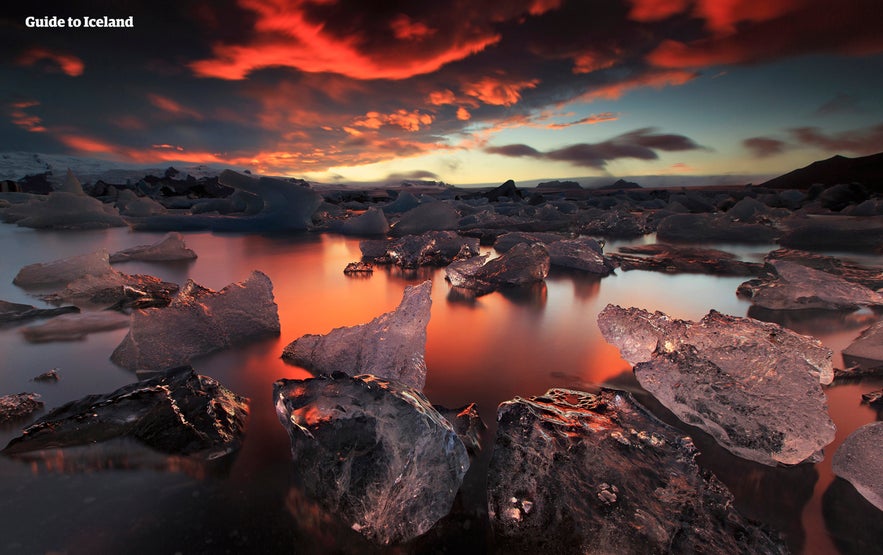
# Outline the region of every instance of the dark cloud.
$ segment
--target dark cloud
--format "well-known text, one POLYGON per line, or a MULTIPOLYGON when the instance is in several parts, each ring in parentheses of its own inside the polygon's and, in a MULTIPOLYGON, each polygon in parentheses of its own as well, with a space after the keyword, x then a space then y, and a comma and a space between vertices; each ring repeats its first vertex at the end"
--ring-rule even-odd
POLYGON ((786 142, 776 139, 765 137, 753 137, 742 140, 743 146, 752 153, 752 155, 758 158, 763 158, 775 156, 784 152, 787 146, 786 142))
MULTIPOLYGON (((479 147, 498 129, 528 126, 552 129, 609 121, 618 116, 605 112, 591 116, 568 114, 567 104, 615 100, 637 89, 676 87, 692 82, 707 65, 740 64, 816 52, 863 54, 883 51, 882 13, 875 0, 854 0, 835 7, 821 0, 772 0, 765 2, 698 0, 612 0, 604 3, 575 0, 453 0, 447 3, 290 0, 181 0, 160 5, 144 0, 91 0, 88 7, 92 15, 134 16, 134 30, 26 29, 26 15, 83 16, 84 5, 50 0, 36 4, 17 3, 6 8, 0 22, 0 44, 8 59, 0 65, 0 102, 7 108, 0 124, 0 150, 28 150, 99 155, 131 161, 199 158, 276 173, 320 171, 442 150, 479 147)), ((639 130, 601 143, 583 143, 542 153, 524 144, 490 148, 487 152, 569 162, 597 169, 616 158, 655 159, 659 152, 701 148, 687 137, 639 130)), ((840 144, 850 138, 805 132, 807 144, 840 144)), ((847 108, 849 98, 842 98, 821 112, 847 108)))
POLYGON ((802 144, 833 152, 867 155, 883 151, 883 123, 869 127, 832 133, 828 133, 817 127, 803 127, 790 130, 793 137, 802 144))
POLYGON ((822 105, 815 111, 815 115, 826 116, 844 114, 857 114, 863 111, 857 98, 845 93, 841 92, 822 105))
POLYGON ((655 133, 653 128, 642 128, 599 143, 580 143, 553 150, 542 152, 523 144, 512 144, 503 146, 486 148, 484 152, 513 157, 531 157, 548 160, 569 162, 574 165, 599 169, 604 169, 609 161, 624 158, 630 158, 644 160, 654 160, 659 158, 656 150, 669 151, 695 150, 704 148, 689 138, 681 135, 655 133))
POLYGON ((415 170, 409 172, 389 174, 385 179, 385 181, 395 182, 398 181, 423 180, 437 181, 441 178, 436 173, 426 170, 415 170))

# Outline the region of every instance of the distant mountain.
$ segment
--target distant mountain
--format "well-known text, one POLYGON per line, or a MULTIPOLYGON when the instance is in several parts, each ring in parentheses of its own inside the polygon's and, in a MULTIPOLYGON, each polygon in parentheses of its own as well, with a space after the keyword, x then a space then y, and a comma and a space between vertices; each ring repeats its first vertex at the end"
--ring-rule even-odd
POLYGON ((858 182, 863 184, 873 189, 883 190, 883 152, 877 154, 855 158, 850 158, 838 155, 828 159, 814 162, 808 166, 792 171, 761 184, 761 186, 779 189, 805 189, 816 183, 827 185, 858 182))
MULTIPOLYGON (((49 173, 48 182, 62 182, 69 168, 84 183, 100 179, 112 183, 124 183, 128 179, 136 181, 147 175, 162 177, 169 171, 169 166, 148 168, 132 164, 126 164, 91 158, 49 154, 20 152, 1 152, 0 157, 0 180, 8 180, 17 181, 25 177, 49 173)), ((196 178, 217 176, 222 170, 203 165, 196 166, 177 166, 175 177, 180 180, 190 175, 196 178)))
POLYGON ((621 179, 620 179, 615 182, 611 184, 605 185, 598 188, 598 190, 611 190, 632 189, 636 189, 643 188, 638 183, 621 179))

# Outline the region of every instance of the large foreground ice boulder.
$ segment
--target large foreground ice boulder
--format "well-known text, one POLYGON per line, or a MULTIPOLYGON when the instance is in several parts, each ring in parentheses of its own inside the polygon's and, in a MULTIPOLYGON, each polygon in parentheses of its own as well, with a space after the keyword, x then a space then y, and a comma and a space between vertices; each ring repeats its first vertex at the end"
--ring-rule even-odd
POLYGON ((234 451, 240 446, 248 415, 248 400, 231 392, 210 377, 197 375, 191 367, 180 367, 154 378, 124 386, 109 394, 90 395, 58 407, 23 430, 22 435, 11 440, 3 452, 8 455, 17 455, 35 451, 93 444, 124 437, 133 439, 161 453, 213 459, 234 451))
POLYGON ((864 425, 849 435, 834 455, 832 463, 834 474, 850 482, 860 494, 877 508, 883 511, 883 474, 880 470, 880 464, 883 459, 883 422, 878 421, 864 425))
POLYGON ((842 352, 845 364, 856 364, 867 370, 883 365, 883 321, 879 321, 866 329, 846 348, 842 352))
POLYGON ((191 280, 182 288, 167 307, 138 310, 133 313, 130 331, 112 354, 111 360, 120 366, 133 370, 158 370, 187 363, 195 357, 213 352, 251 339, 280 333, 280 324, 277 305, 274 300, 272 282, 263 272, 254 271, 245 281, 228 285, 218 292, 202 287, 191 280))
POLYGON ((373 374, 383 378, 395 380, 421 391, 425 383, 426 367, 424 358, 427 326, 430 318, 431 300, 431 281, 426 281, 419 285, 406 287, 402 300, 396 310, 384 314, 365 324, 349 327, 337 328, 324 335, 306 334, 286 346, 282 355, 283 359, 321 374, 340 372, 350 375, 373 374))
POLYGON ((722 446, 738 456, 768 465, 792 464, 819 459, 819 451, 834 439, 835 427, 828 414, 826 397, 819 384, 832 381, 831 352, 817 341, 772 324, 724 315, 713 311, 698 322, 673 319, 661 313, 608 305, 597 318, 604 338, 619 348, 623 357, 632 364, 639 383, 685 423, 698 427, 709 434, 722 446))
POLYGON ((289 434, 299 488, 325 511, 377 543, 388 544, 407 541, 424 533, 449 512, 469 464, 466 448, 451 426, 431 405, 419 391, 400 384, 368 375, 353 377, 336 375, 304 380, 279 380, 274 385, 274 396, 278 418, 289 434))
POLYGON ((745 553, 784 553, 788 551, 779 541, 745 519, 733 507, 733 495, 712 475, 702 472, 694 462, 696 452, 690 439, 652 417, 626 393, 603 389, 599 395, 564 389, 552 389, 542 396, 505 402, 498 407, 498 431, 488 475, 489 515, 501 552, 536 553, 745 553))
POLYGON ((131 261, 167 262, 171 261, 190 260, 197 258, 197 254, 187 247, 181 234, 177 232, 170 232, 158 241, 149 245, 140 245, 119 251, 111 254, 108 260, 112 263, 131 261))

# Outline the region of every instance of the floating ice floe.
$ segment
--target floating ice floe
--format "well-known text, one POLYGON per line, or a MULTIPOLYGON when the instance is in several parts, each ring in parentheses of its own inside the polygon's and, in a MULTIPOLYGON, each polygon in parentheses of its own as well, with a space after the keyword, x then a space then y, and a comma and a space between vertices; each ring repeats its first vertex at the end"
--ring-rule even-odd
POLYGON ((64 229, 96 229, 123 226, 127 225, 115 207, 83 194, 60 191, 56 191, 45 195, 34 195, 26 202, 12 205, 0 211, 4 221, 13 222, 22 227, 64 229))
POLYGON ((12 440, 2 452, 14 456, 36 451, 94 444, 123 437, 131 438, 152 449, 167 454, 191 456, 206 459, 214 459, 237 450, 241 444, 248 415, 248 399, 232 393, 210 377, 198 375, 190 366, 172 369, 160 376, 125 386, 109 394, 90 395, 56 408, 23 430, 22 435, 12 440))
POLYGON ((764 279, 751 280, 740 285, 738 289, 739 295, 750 299, 753 304, 771 310, 797 310, 810 309, 853 310, 863 306, 883 306, 883 295, 860 284, 849 281, 840 276, 786 260, 775 260, 768 261, 768 266, 774 274, 764 279))
POLYGON ((845 363, 858 365, 867 370, 883 366, 883 321, 879 321, 865 330, 846 348, 842 352, 845 363))
POLYGON ((346 235, 360 236, 385 235, 389 230, 389 225, 383 211, 375 207, 371 207, 364 213, 354 217, 341 221, 333 222, 329 229, 346 235))
POLYGON ((466 449, 449 422, 439 414, 419 391, 396 382, 367 375, 352 377, 339 374, 303 380, 279 380, 274 384, 273 393, 279 420, 289 434, 298 487, 327 513, 377 543, 386 544, 405 542, 424 533, 449 512, 470 462, 466 449))
POLYGON ((0 424, 25 418, 44 407, 43 402, 39 400, 41 395, 33 393, 20 393, 0 396, 0 424))
POLYGON ((421 204, 403 213, 400 219, 391 227, 390 234, 395 237, 402 237, 406 235, 418 235, 428 231, 453 230, 457 228, 460 215, 450 203, 445 201, 434 201, 421 204))
POLYGON ((76 313, 80 311, 79 307, 70 306, 48 309, 39 309, 31 305, 16 303, 0 300, 0 325, 7 324, 35 319, 56 317, 65 314, 76 313))
POLYGON ((693 460, 697 454, 691 440, 650 415, 626 393, 606 389, 597 394, 554 388, 542 396, 506 401, 499 406, 496 440, 488 474, 489 517, 500 551, 526 553, 787 553, 786 545, 740 515, 733 506, 733 496, 715 476, 701 470, 693 460))
POLYGON ((543 281, 548 274, 550 267, 549 253, 542 244, 522 244, 516 245, 498 258, 489 259, 486 255, 469 259, 452 262, 445 270, 446 277, 453 286, 471 289, 481 294, 490 292, 500 288, 527 285, 543 281))
POLYGON ((580 237, 571 239, 565 239, 547 244, 546 248, 549 254, 551 266, 577 270, 597 275, 605 276, 610 274, 614 269, 614 263, 604 255, 600 244, 592 238, 586 237, 580 237))
POLYGON ((812 338, 802 336, 775 324, 728 316, 712 311, 698 322, 673 319, 661 313, 608 305, 599 315, 598 324, 605 339, 619 348, 623 358, 635 365, 633 372, 641 385, 684 422, 708 433, 723 447, 738 456, 767 465, 795 464, 820 460, 820 450, 834 439, 835 427, 828 414, 826 397, 820 385, 832 382, 831 351, 812 338))
POLYGON ((834 454, 832 465, 833 472, 838 476, 850 482, 860 494, 877 508, 883 511, 883 475, 880 471, 880 462, 883 458, 883 422, 878 421, 867 424, 859 428, 849 435, 834 454))
POLYGON ((197 254, 187 247, 181 234, 177 232, 170 232, 157 242, 150 245, 141 245, 122 250, 112 254, 108 260, 112 263, 116 263, 135 260, 157 262, 187 260, 197 259, 197 254))
POLYGON ((277 306, 274 300, 272 282, 263 272, 254 271, 246 280, 229 285, 218 292, 205 288, 190 280, 180 290, 167 307, 136 310, 132 315, 130 331, 112 354, 111 360, 120 366, 133 370, 153 371, 188 363, 195 357, 206 354, 249 340, 279 333, 280 325, 277 306))
POLYGON ((20 269, 12 282, 16 285, 26 288, 40 288, 69 283, 86 275, 98 276, 113 273, 113 270, 109 263, 109 256, 106 250, 102 249, 97 251, 81 255, 74 256, 46 263, 37 263, 28 265, 20 269))
POLYGON ((424 266, 444 266, 456 260, 469 258, 478 254, 479 250, 478 238, 463 237, 452 231, 430 231, 419 235, 409 235, 390 241, 381 239, 360 241, 360 248, 364 259, 379 264, 394 264, 406 269, 412 269, 424 266))
POLYGON ((130 319, 128 315, 113 311, 100 311, 75 314, 68 314, 60 316, 42 324, 25 327, 21 331, 27 341, 32 342, 71 341, 84 339, 88 334, 115 330, 129 327, 130 319))
POLYGON ((419 391, 425 386, 426 366, 424 358, 427 326, 430 318, 431 298, 431 281, 426 281, 419 285, 406 287, 401 303, 394 311, 386 313, 365 324, 354 326, 337 328, 324 335, 304 335, 286 346, 282 355, 283 359, 321 374, 340 372, 350 375, 373 374, 386 379, 396 380, 419 391))

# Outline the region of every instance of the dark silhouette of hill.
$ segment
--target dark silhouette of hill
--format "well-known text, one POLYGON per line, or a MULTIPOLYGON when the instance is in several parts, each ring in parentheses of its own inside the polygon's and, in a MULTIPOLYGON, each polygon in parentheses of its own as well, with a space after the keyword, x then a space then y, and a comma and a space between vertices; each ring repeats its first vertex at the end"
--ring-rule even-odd
POLYGON ((760 186, 778 189, 805 189, 817 183, 829 186, 842 183, 860 183, 875 191, 883 191, 883 152, 863 157, 850 158, 838 155, 828 159, 814 162, 807 166, 790 172, 765 182, 760 186))

